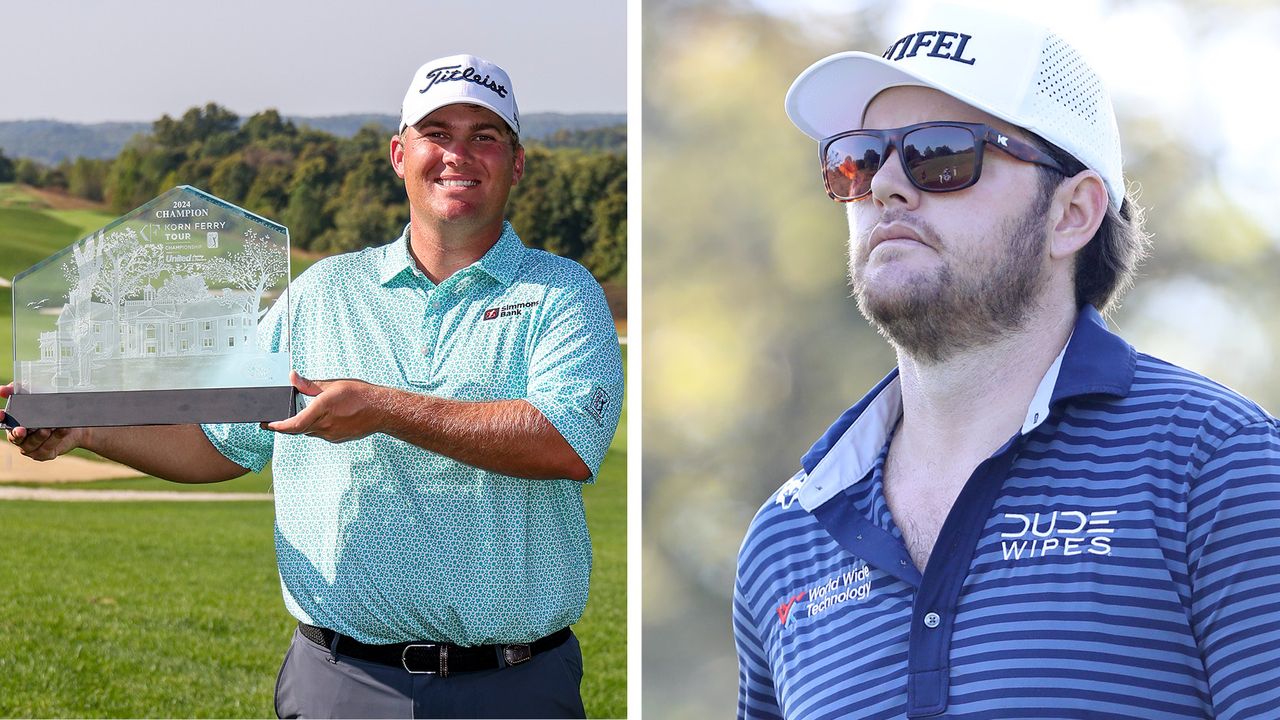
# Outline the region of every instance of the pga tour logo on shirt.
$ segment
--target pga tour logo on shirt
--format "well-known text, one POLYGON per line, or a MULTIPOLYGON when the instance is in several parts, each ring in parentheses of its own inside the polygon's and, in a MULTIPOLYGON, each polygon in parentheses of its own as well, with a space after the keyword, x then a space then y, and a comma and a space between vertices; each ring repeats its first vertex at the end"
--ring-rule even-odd
POLYGON ((1046 513, 1037 512, 1030 515, 1015 513, 1004 513, 1005 525, 1013 529, 1000 533, 1003 558, 1007 560, 1019 560, 1023 558, 1043 557, 1047 555, 1076 556, 1085 554, 1103 556, 1111 554, 1111 536, 1116 530, 1109 525, 1118 511, 1114 510, 1093 511, 1088 513, 1078 510, 1056 510, 1046 513))
POLYGON ((609 405, 609 393, 599 386, 593 386, 593 390, 588 400, 587 408, 588 413, 595 419, 598 424, 602 423, 609 405))
POLYGON ((819 616, 841 605, 865 601, 871 595, 871 570, 865 561, 860 561, 853 566, 843 569, 808 588, 803 588, 783 599, 776 610, 780 625, 784 628, 790 627, 797 619, 808 620, 819 616))

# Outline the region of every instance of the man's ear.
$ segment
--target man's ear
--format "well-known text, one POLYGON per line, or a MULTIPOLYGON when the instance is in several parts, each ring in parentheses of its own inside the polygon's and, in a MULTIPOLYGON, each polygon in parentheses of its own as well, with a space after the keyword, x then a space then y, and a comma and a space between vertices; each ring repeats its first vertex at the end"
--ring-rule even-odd
POLYGON ((397 176, 403 179, 405 175, 404 170, 404 146, 401 134, 391 136, 389 149, 390 161, 397 176))
POLYGON ((523 176, 525 159, 525 152, 522 145, 517 145, 514 158, 513 167, 513 175, 512 182, 513 186, 519 183, 523 176))
POLYGON ((1063 181, 1055 192, 1051 207, 1050 246, 1051 257, 1055 259, 1070 257, 1083 248, 1094 236, 1106 215, 1109 201, 1109 196, 1101 177, 1093 170, 1087 170, 1063 181))

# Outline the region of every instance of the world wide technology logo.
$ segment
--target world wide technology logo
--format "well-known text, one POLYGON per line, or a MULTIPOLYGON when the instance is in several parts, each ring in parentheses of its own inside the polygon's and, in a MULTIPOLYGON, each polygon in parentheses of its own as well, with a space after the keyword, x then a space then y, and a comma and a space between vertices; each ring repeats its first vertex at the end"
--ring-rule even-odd
POLYGON ((784 629, 790 627, 799 616, 808 619, 814 618, 844 604, 864 601, 869 597, 871 590, 871 569, 863 560, 854 566, 841 570, 813 585, 788 596, 776 607, 779 623, 784 629))

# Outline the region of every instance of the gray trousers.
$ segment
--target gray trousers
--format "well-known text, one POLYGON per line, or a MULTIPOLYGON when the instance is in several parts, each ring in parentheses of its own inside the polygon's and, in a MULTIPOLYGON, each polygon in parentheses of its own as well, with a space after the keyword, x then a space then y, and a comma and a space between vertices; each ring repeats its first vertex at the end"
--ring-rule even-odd
POLYGON ((583 672, 581 650, 576 636, 572 636, 557 648, 538 654, 522 664, 489 670, 457 673, 442 678, 436 675, 411 674, 399 668, 336 655, 295 632, 275 686, 275 712, 280 718, 586 718, 579 690, 583 672))

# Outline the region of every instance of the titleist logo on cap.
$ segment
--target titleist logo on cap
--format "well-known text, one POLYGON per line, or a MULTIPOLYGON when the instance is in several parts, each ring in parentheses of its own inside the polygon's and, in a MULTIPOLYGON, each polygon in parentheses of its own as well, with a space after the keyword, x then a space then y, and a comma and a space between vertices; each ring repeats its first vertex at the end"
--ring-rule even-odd
POLYGON ((951 60, 972 66, 977 59, 963 57, 967 45, 972 36, 967 34, 947 31, 923 31, 910 34, 898 40, 881 56, 886 60, 896 61, 909 57, 915 57, 921 50, 928 48, 927 57, 951 60))
POLYGON ((502 98, 506 98, 509 90, 503 85, 491 79, 490 75, 486 74, 482 76, 475 68, 469 67, 463 69, 461 65, 451 65, 431 69, 425 73, 429 83, 417 92, 425 93, 438 83, 460 81, 472 82, 490 90, 502 98))

